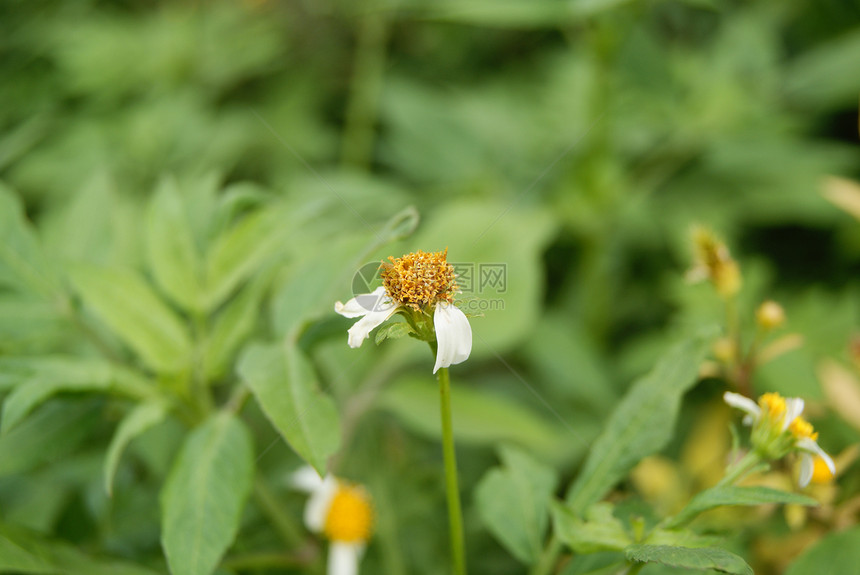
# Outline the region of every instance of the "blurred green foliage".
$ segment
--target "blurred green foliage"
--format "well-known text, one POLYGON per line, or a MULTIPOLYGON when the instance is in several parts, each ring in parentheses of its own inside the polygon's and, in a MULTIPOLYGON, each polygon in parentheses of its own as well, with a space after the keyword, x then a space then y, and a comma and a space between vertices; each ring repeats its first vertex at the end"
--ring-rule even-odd
MULTIPOLYGON (((543 556, 553 514, 568 539, 586 521, 628 539, 631 526, 657 523, 659 502, 629 471, 644 457, 658 452, 671 461, 689 496, 699 476, 685 462, 691 449, 726 455, 715 443, 691 443, 726 385, 708 377, 681 401, 709 341, 644 376, 673 343, 725 319, 712 289, 685 283, 691 223, 704 223, 724 235, 745 274, 738 305, 742 337, 752 339, 754 308, 768 297, 780 301, 803 344, 755 370, 752 389, 806 397, 824 449, 838 455, 860 440, 860 432, 820 374, 823 360, 836 361, 858 386, 850 343, 857 330, 860 224, 820 194, 825 175, 860 176, 857 105, 860 88, 860 2, 848 1, 598 0, 399 1, 265 0, 190 2, 4 0, 0 5, 0 387, 4 397, 0 429, 0 572, 141 574, 230 573, 322 573, 325 554, 301 525, 303 497, 290 491, 288 476, 303 460, 366 484, 376 504, 376 534, 361 565, 364 573, 445 573, 447 543, 436 396, 427 352, 408 338, 353 350, 346 347, 347 320, 333 316, 332 303, 352 296, 353 274, 364 264, 417 249, 448 250, 451 262, 506 264, 507 286, 480 295, 498 304, 472 320, 474 347, 470 360, 452 371, 470 570, 475 573, 519 573, 543 556), (621 446, 626 420, 643 399, 656 409, 621 446), (549 495, 561 497, 591 489, 571 521, 549 495), (591 448, 616 446, 606 476, 589 475, 603 452, 591 448), (186 498, 203 486, 219 496, 219 506, 186 498), (180 550, 207 542, 192 566, 180 550), (609 493, 616 508, 586 507, 609 493), (184 523, 189 515, 221 520, 184 523)), ((855 524, 860 476, 850 457, 821 509, 798 521, 773 511, 756 522, 741 514, 730 524, 702 520, 703 530, 729 536, 712 557, 687 551, 698 546, 659 529, 660 542, 563 560, 563 574, 616 573, 624 561, 651 561, 642 574, 677 573, 674 567, 720 568, 771 573, 851 573, 860 536, 855 524), (813 544, 797 561, 779 550, 813 544)))

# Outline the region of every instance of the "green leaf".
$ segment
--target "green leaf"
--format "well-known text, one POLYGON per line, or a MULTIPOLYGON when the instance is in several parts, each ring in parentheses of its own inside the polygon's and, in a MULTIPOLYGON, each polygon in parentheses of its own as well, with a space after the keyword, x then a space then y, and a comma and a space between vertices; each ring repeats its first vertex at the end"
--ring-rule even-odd
POLYGON ((152 401, 137 405, 120 423, 108 447, 104 465, 104 479, 105 489, 108 495, 112 495, 112 489, 113 479, 121 457, 124 450, 130 441, 155 425, 163 421, 167 413, 167 408, 162 402, 152 401))
POLYGON ((232 364, 236 352, 241 345, 251 334, 255 328, 260 311, 260 305, 269 283, 269 277, 261 276, 243 289, 235 298, 225 305, 217 317, 207 339, 203 359, 207 376, 214 379, 222 376, 232 364))
POLYGON ((159 287, 177 304, 185 309, 199 312, 204 310, 203 292, 200 280, 201 264, 184 204, 177 190, 175 180, 171 178, 164 178, 150 200, 146 221, 146 241, 148 264, 159 287))
POLYGON ((53 347, 54 343, 63 335, 66 327, 55 306, 45 300, 28 297, 10 296, 2 295, 0 299, 0 352, 14 353, 23 350, 42 350, 53 347))
POLYGON ((533 564, 540 555, 548 523, 548 506, 558 481, 557 474, 554 469, 536 461, 526 453, 511 447, 500 447, 500 454, 505 467, 491 469, 479 482, 475 493, 478 511, 485 525, 512 554, 525 564, 533 564))
POLYGON ((99 404, 88 400, 68 401, 55 400, 44 405, 23 422, 8 433, 0 437, 0 478, 24 472, 33 468, 42 463, 58 460, 75 449, 82 440, 86 437, 99 421, 99 404))
POLYGON ((810 547, 793 562, 785 572, 785 575, 817 575, 824 573, 844 574, 855 573, 860 562, 860 527, 856 526, 844 531, 831 533, 827 535, 810 547))
POLYGON ((592 504, 598 501, 641 459, 662 449, 670 439, 676 420, 682 396, 697 381, 698 369, 710 346, 711 335, 702 334, 674 346, 660 359, 654 369, 646 376, 634 383, 611 416, 604 430, 594 443, 580 474, 569 490, 567 500, 575 512, 581 513, 592 504))
MULTIPOLYGON (((0 426, 0 433, 5 434, 27 416, 32 410, 55 394, 66 391, 82 392, 99 391, 107 391, 112 385, 112 373, 109 365, 101 361, 72 358, 47 357, 29 360, 31 372, 23 378, 6 398, 3 404, 0 426)), ((4 367, 0 363, 0 371, 4 367)))
POLYGON ((702 570, 714 570, 735 575, 753 575, 753 570, 742 558, 728 551, 717 548, 691 548, 656 545, 631 545, 624 550, 626 556, 630 561, 641 562, 652 562, 679 568, 702 570))
POLYGON ((414 332, 412 328, 408 323, 402 322, 389 322, 377 329, 375 337, 375 343, 378 345, 387 339, 396 340, 414 332))
POLYGON ((284 252, 291 245, 290 237, 295 231, 295 221, 283 206, 271 205, 260 209, 246 216, 236 224, 221 234, 210 248, 207 259, 205 309, 212 309, 221 303, 235 288, 268 260, 280 252, 284 252))
POLYGON ((32 289, 44 296, 54 296, 58 291, 58 283, 52 268, 47 260, 31 226, 25 217, 22 205, 12 190, 0 184, 0 284, 10 283, 24 289, 32 289))
MULTIPOLYGON (((459 380, 452 390, 452 405, 455 436, 458 442, 482 445, 491 445, 501 441, 511 441, 549 455, 555 455, 560 448, 571 449, 569 432, 548 422, 543 418, 516 402, 503 396, 470 388, 459 380)), ((434 439, 441 437, 441 427, 438 412, 438 388, 431 379, 408 378, 396 382, 382 393, 377 406, 391 412, 413 431, 434 439)))
POLYGON ((608 504, 596 504, 589 509, 585 520, 581 519, 567 506, 557 502, 553 502, 552 509, 555 531, 560 540, 576 552, 580 554, 587 554, 605 551, 621 551, 633 542, 620 520, 612 515, 612 506, 608 504))
POLYGON ((162 523, 162 544, 171 573, 175 575, 210 575, 217 567, 221 558, 233 541, 238 531, 241 514, 250 491, 253 477, 253 448, 250 434, 242 422, 230 413, 222 412, 213 416, 189 434, 174 464, 161 493, 162 523))
POLYGON ((246 350, 239 360, 238 369, 240 376, 249 386, 267 417, 298 455, 310 464, 321 474, 325 474, 327 460, 340 446, 340 424, 338 412, 332 399, 320 391, 316 375, 308 359, 293 345, 267 345, 255 344, 246 350))
POLYGON ((787 68, 787 85, 789 96, 815 108, 826 106, 843 106, 856 104, 858 90, 860 90, 860 81, 856 73, 856 63, 860 57, 860 32, 855 31, 839 36, 800 56, 787 68))
POLYGON ((626 561, 622 553, 618 552, 601 552, 585 555, 574 555, 561 572, 561 575, 617 575, 622 571, 624 562, 626 561))
POLYGON ((157 575, 154 571, 125 562, 114 560, 93 558, 64 543, 48 540, 39 535, 18 527, 0 525, 0 571, 38 575, 157 575))
POLYGON ((93 312, 133 349, 146 364, 157 371, 166 372, 178 372, 189 364, 191 352, 191 341, 185 326, 178 316, 162 301, 136 272, 111 268, 101 268, 83 265, 75 265, 70 272, 70 277, 76 290, 93 312))
POLYGON ((820 504, 814 499, 804 495, 782 491, 762 486, 745 487, 735 486, 717 486, 696 494, 680 513, 669 521, 667 526, 672 527, 685 524, 701 513, 710 509, 721 506, 751 506, 778 503, 814 506, 820 504))

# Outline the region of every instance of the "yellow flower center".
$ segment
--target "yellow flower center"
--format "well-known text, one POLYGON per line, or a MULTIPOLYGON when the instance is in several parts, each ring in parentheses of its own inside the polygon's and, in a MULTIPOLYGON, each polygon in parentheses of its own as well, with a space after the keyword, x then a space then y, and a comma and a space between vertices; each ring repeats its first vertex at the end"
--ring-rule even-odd
POLYGON ((759 400, 759 406, 761 407, 763 416, 776 423, 780 423, 786 412, 786 403, 784 398, 777 393, 770 392, 762 395, 759 400))
POLYGON ((457 287, 453 266, 447 263, 447 249, 434 253, 419 251, 397 258, 389 257, 390 263, 383 263, 381 275, 386 292, 394 300, 417 310, 440 301, 451 302, 457 287))
POLYGON ((834 476, 824 459, 816 454, 813 460, 813 472, 811 482, 817 484, 826 484, 832 481, 834 476))
POLYGON ((332 499, 326 518, 323 531, 329 540, 351 543, 367 541, 370 537, 373 525, 373 511, 369 497, 365 490, 360 487, 344 484, 340 484, 336 493, 332 499))
POLYGON ((818 439, 818 433, 813 431, 814 429, 812 425, 801 417, 796 417, 789 426, 789 430, 796 439, 808 438, 814 441, 818 439))

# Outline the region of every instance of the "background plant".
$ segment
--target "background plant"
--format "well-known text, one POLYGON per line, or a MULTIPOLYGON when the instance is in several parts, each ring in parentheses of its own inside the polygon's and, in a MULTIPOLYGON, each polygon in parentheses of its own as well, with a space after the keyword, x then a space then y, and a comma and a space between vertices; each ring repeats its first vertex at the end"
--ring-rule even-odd
MULTIPOLYGON (((707 326, 726 326, 724 305, 709 286, 685 284, 691 222, 702 223, 723 234, 745 276, 736 306, 742 342, 753 341, 755 307, 769 297, 783 304, 788 319, 782 335, 797 335, 803 342, 753 370, 751 389, 805 397, 824 448, 837 455, 838 479, 809 491, 822 506, 709 512, 691 525, 696 534, 730 535, 719 544, 762 572, 817 573, 823 560, 841 573, 856 563, 857 476, 851 449, 858 439, 856 320, 857 221, 849 214, 858 164, 856 146, 860 7, 852 2, 398 2, 221 2, 205 6, 179 2, 9 2, 0 5, 0 179, 0 384, 5 395, 0 432, 0 569, 34 573, 232 573, 321 572, 324 553, 300 525, 303 498, 288 491, 287 475, 304 461, 363 482, 373 495, 379 524, 362 566, 365 573, 438 573, 448 563, 436 390, 419 369, 428 358, 397 340, 354 354, 344 344, 346 321, 332 314, 331 303, 349 296, 352 275, 362 264, 417 249, 449 249, 451 261, 507 263, 505 305, 473 323, 475 343, 471 361, 459 367, 453 397, 471 572, 505 574, 539 567, 552 535, 550 498, 571 494, 577 519, 618 527, 629 537, 678 512, 694 493, 719 481, 731 446, 720 396, 735 376, 730 363, 697 374, 712 344, 707 326), (640 443, 625 442, 627 410, 644 396, 665 407, 640 443), (594 474, 598 453, 613 453, 614 464, 594 474), (211 542, 191 558, 187 536, 211 542), (217 501, 193 498, 189 493, 218 493, 217 501), (181 523, 198 511, 197 525, 181 523)), ((558 554, 564 575, 625 568, 627 556, 558 554)), ((779 468, 766 479, 785 492, 788 474, 779 468)), ((672 572, 657 562, 642 573, 672 572)))

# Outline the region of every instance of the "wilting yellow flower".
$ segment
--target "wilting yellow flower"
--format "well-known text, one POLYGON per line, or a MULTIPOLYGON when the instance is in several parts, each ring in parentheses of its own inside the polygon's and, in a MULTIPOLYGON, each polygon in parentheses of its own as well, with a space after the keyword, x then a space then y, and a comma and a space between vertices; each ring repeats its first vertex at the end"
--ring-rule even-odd
POLYGON ((382 263, 383 285, 371 293, 358 295, 345 303, 336 302, 334 308, 338 314, 351 318, 361 317, 348 331, 348 345, 354 348, 360 347, 372 330, 387 320, 398 311, 408 312, 428 321, 432 311, 432 324, 437 346, 436 360, 433 373, 440 368, 463 362, 469 357, 472 346, 472 332, 467 316, 452 303, 457 287, 453 266, 446 261, 448 249, 434 253, 419 251, 405 255, 400 258, 389 258, 390 263, 382 263))
POLYGON ((741 286, 741 275, 738 265, 731 256, 727 246, 709 230, 702 227, 696 227, 693 231, 693 241, 695 252, 694 267, 688 272, 687 276, 690 281, 710 280, 720 295, 726 298, 733 296, 738 292, 741 286))

